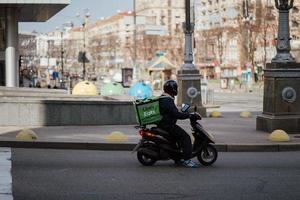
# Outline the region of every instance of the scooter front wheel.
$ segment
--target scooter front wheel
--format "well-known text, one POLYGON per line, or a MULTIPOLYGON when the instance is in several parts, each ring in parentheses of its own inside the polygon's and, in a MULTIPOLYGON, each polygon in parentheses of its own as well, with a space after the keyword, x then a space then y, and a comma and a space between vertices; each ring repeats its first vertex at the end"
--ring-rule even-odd
POLYGON ((218 155, 218 153, 215 147, 210 144, 208 144, 202 148, 197 155, 198 160, 201 164, 205 166, 209 166, 213 164, 217 159, 218 155))
POLYGON ((152 158, 144 153, 140 151, 137 151, 137 157, 140 163, 145 166, 151 166, 155 164, 157 160, 153 158, 152 158))

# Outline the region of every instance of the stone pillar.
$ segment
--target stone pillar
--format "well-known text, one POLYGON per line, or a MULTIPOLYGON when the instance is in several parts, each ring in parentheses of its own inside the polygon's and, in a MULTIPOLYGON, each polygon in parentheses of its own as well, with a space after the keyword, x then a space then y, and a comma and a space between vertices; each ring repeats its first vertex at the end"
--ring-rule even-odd
POLYGON ((18 68, 17 60, 18 58, 17 54, 18 42, 18 24, 17 13, 16 8, 11 7, 6 9, 6 17, 7 15, 6 24, 6 42, 5 59, 6 83, 6 87, 17 87, 19 86, 18 82, 18 73, 19 75, 18 68))

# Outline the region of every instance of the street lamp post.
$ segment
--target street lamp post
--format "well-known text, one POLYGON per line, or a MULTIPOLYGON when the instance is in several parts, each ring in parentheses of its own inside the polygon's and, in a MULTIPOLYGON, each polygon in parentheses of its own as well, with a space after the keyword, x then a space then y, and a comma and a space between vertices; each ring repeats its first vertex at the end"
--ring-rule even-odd
MULTIPOLYGON (((88 20, 89 16, 90 18, 90 12, 89 14, 88 9, 85 9, 84 17, 83 20, 82 24, 83 36, 83 51, 81 57, 82 55, 82 59, 83 73, 83 80, 86 80, 86 27, 88 20)), ((80 17, 80 14, 77 14, 77 17, 80 17)))
POLYGON ((48 77, 49 77, 47 81, 47 85, 50 85, 51 84, 50 71, 50 48, 51 50, 50 45, 50 40, 48 35, 47 38, 48 36, 47 41, 47 46, 48 44, 47 49, 47 67, 48 77))
POLYGON ((63 41, 63 31, 61 31, 61 73, 62 77, 61 84, 61 88, 64 88, 65 87, 64 82, 65 81, 64 78, 64 56, 63 41))
POLYGON ((258 116, 256 126, 258 130, 262 130, 268 132, 278 129, 284 130, 289 133, 296 133, 300 131, 299 121, 300 123, 300 98, 299 94, 300 92, 299 88, 300 82, 300 63, 297 63, 290 53, 291 48, 290 43, 289 11, 293 6, 293 0, 275 0, 275 5, 279 12, 277 47, 277 55, 272 59, 271 63, 267 63, 266 68, 264 71, 264 88, 263 111, 262 115, 258 116))
POLYGON ((249 0, 244 0, 242 3, 242 10, 243 8, 242 19, 243 27, 241 31, 242 43, 241 41, 242 46, 241 55, 241 59, 242 69, 246 70, 247 74, 246 85, 247 91, 251 91, 252 84, 254 77, 254 70, 252 54, 254 50, 253 51, 252 45, 253 47, 252 34, 253 30, 252 32, 253 23, 255 20, 255 16, 252 15, 249 10, 249 0), (245 43, 246 45, 243 44, 245 43))
POLYGON ((178 92, 177 105, 179 106, 184 103, 188 103, 197 106, 197 110, 201 115, 206 116, 206 111, 205 106, 204 108, 202 104, 201 89, 201 76, 199 72, 196 68, 193 62, 194 61, 193 48, 194 19, 194 15, 190 15, 195 13, 193 8, 193 13, 191 13, 191 0, 185 0, 185 22, 183 26, 185 37, 184 59, 184 63, 179 71, 177 75, 178 79, 179 93, 178 92))
POLYGON ((133 6, 134 28, 134 33, 133 37, 134 43, 134 63, 133 61, 134 69, 134 79, 138 81, 139 75, 137 64, 137 21, 136 4, 136 0, 133 0, 133 6))
POLYGON ((85 21, 82 25, 83 29, 83 52, 82 56, 83 68, 83 79, 86 80, 86 68, 85 63, 86 65, 85 61, 86 55, 86 30, 85 26, 86 28, 86 24, 85 21))
POLYGON ((184 64, 182 67, 182 69, 187 70, 194 70, 196 69, 194 64, 193 63, 194 59, 193 52, 193 41, 194 25, 195 27, 194 21, 195 20, 191 21, 191 12, 190 0, 185 0, 185 22, 183 25, 183 27, 185 35, 185 39, 184 58, 184 64))
POLYGON ((277 52, 276 56, 272 59, 272 63, 278 63, 295 62, 295 58, 291 55, 290 50, 291 50, 290 41, 290 37, 289 16, 289 11, 292 7, 293 9, 293 4, 294 0, 279 0, 275 0, 275 5, 276 7, 279 11, 279 16, 278 35, 276 48, 277 52))
POLYGON ((60 53, 61 57, 60 55, 61 63, 60 61, 61 65, 61 73, 60 88, 65 88, 65 84, 64 69, 64 50, 63 35, 64 28, 63 28, 60 30, 57 26, 57 30, 60 31, 60 47, 61 45, 60 53))

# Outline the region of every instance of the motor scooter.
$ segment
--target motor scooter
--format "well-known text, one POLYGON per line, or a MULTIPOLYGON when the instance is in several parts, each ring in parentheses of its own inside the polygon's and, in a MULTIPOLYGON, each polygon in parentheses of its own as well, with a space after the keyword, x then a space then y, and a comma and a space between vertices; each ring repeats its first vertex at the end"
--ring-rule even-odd
MULTIPOLYGON (((139 142, 133 150, 133 152, 137 152, 137 158, 140 163, 145 166, 151 166, 155 164, 158 160, 169 160, 171 159, 175 161, 175 163, 180 163, 183 158, 183 153, 179 144, 175 140, 168 132, 157 127, 148 128, 145 126, 139 126, 139 133, 142 137, 139 142)), ((190 114, 190 123, 192 128, 192 132, 194 139, 192 157, 196 157, 201 164, 205 166, 209 166, 213 164, 217 159, 218 155, 217 149, 212 145, 215 143, 214 138, 210 133, 209 134, 197 120, 201 120, 201 116, 198 113, 194 112, 190 114)), ((187 112, 191 106, 187 104, 184 104, 181 110, 183 112, 187 112)), ((197 109, 195 106, 195 112, 197 109)))

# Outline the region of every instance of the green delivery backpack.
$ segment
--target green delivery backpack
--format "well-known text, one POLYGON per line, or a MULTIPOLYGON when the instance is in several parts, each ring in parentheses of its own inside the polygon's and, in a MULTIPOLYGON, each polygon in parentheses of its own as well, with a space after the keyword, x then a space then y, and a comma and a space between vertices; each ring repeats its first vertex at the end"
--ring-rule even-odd
POLYGON ((153 124, 159 122, 162 118, 159 108, 159 99, 162 98, 167 98, 165 97, 149 97, 151 98, 144 99, 140 99, 133 102, 135 107, 137 121, 141 127, 149 124, 153 124))

